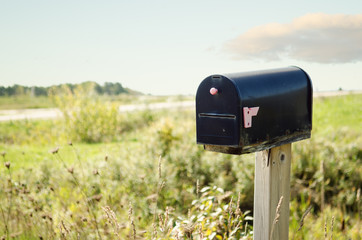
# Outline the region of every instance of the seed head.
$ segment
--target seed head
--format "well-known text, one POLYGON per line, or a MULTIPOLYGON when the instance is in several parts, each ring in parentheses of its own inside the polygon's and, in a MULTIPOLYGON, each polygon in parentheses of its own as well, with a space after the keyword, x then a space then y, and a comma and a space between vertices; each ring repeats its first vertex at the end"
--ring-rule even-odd
POLYGON ((276 216, 274 220, 275 224, 276 223, 279 221, 280 215, 280 211, 281 205, 283 201, 283 197, 282 195, 278 203, 276 210, 276 216))
POLYGON ((6 153, 5 151, 1 152, 0 155, 3 157, 5 157, 6 153))
POLYGON ((64 223, 62 220, 61 223, 59 225, 60 231, 63 237, 67 237, 65 236, 69 235, 70 232, 68 228, 64 223))
POLYGON ((334 222, 335 218, 336 217, 332 216, 331 225, 331 233, 330 237, 331 235, 330 239, 333 239, 333 234, 334 222))
POLYGON ((9 170, 10 166, 10 162, 5 162, 5 164, 4 164, 6 168, 8 168, 9 170))
POLYGON ((184 225, 183 231, 185 235, 189 238, 191 238, 192 234, 195 229, 195 224, 191 222, 189 223, 184 225))
POLYGON ((49 152, 53 154, 54 154, 58 153, 59 149, 59 147, 57 147, 53 149, 49 152))
POLYGON ((131 201, 129 204, 128 217, 128 218, 130 221, 133 213, 133 209, 131 201))
POLYGON ((304 220, 305 218, 311 210, 312 208, 312 206, 309 206, 302 216, 300 221, 298 230, 296 231, 300 231, 302 228, 304 224, 304 220))
POLYGON ((359 202, 361 193, 361 189, 360 187, 357 191, 356 198, 357 198, 357 202, 359 202))
POLYGON ((73 174, 74 172, 74 167, 70 167, 66 170, 70 173, 73 174))
POLYGON ((98 202, 102 199, 102 195, 101 194, 97 194, 99 195, 96 195, 93 197, 95 201, 96 200, 98 202))
POLYGON ((239 191, 238 196, 238 198, 236 206, 235 214, 239 216, 242 214, 242 213, 239 207, 240 205, 240 201, 241 195, 239 191))
POLYGON ((199 228, 198 231, 199 229, 200 240, 203 240, 204 236, 202 230, 202 225, 200 224, 199 228))
POLYGON ((162 166, 162 158, 160 155, 158 165, 158 174, 160 180, 162 176, 162 170, 161 172, 162 166))

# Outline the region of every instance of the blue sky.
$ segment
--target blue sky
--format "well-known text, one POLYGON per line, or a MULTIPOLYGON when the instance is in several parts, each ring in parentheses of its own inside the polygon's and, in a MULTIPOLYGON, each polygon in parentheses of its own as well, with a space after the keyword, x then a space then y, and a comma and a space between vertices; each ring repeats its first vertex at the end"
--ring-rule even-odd
POLYGON ((303 1, 229 1, 225 0, 191 1, 163 1, 159 0, 147 1, 102 1, 82 0, 74 1, 0 0, 0 85, 6 86, 15 84, 45 86, 63 83, 79 83, 85 81, 95 81, 101 84, 105 82, 120 82, 123 86, 147 93, 156 94, 194 94, 200 82, 209 75, 219 73, 226 73, 275 68, 296 65, 306 70, 312 79, 315 91, 336 90, 340 87, 347 90, 362 90, 362 1, 358 0, 334 1, 307 0, 303 1))

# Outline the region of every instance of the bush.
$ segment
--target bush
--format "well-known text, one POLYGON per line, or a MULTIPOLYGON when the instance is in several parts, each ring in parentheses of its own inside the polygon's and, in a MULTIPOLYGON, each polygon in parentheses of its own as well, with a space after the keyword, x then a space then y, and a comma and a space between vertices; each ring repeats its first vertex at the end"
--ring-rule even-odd
POLYGON ((200 190, 201 197, 192 202, 192 207, 190 210, 187 218, 179 217, 175 224, 175 226, 172 230, 173 235, 184 237, 187 239, 231 239, 229 240, 238 239, 252 239, 252 229, 251 224, 253 219, 250 215, 250 211, 242 212, 240 208, 240 193, 236 202, 232 197, 232 192, 226 192, 222 189, 215 186, 213 187, 205 187, 200 190))
POLYGON ((118 104, 113 102, 106 102, 99 97, 95 92, 92 83, 81 85, 72 90, 65 85, 63 86, 62 91, 58 92, 52 94, 54 101, 63 114, 64 118, 64 132, 68 140, 90 143, 107 142, 115 140, 120 137, 120 133, 127 131, 146 126, 153 121, 153 115, 148 111, 134 114, 120 113, 118 104))
POLYGON ((115 104, 103 103, 101 102, 95 93, 92 86, 85 86, 76 88, 73 92, 68 88, 65 85, 62 92, 54 96, 56 104, 62 112, 64 117, 65 129, 64 129, 68 136, 72 141, 81 141, 89 143, 104 141, 108 141, 114 137, 115 133, 120 132, 120 117, 118 113, 118 109, 115 104))

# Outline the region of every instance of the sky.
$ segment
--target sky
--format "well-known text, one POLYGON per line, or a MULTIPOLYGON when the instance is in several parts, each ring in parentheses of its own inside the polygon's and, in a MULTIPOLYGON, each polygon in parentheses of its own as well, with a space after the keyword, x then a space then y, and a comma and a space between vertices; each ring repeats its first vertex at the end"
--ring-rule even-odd
POLYGON ((0 0, 0 86, 10 86, 17 84, 28 86, 47 86, 64 83, 80 83, 86 81, 94 81, 100 84, 107 82, 119 82, 126 87, 152 95, 196 94, 197 88, 201 81, 208 75, 269 69, 290 66, 298 66, 305 70, 311 77, 315 91, 346 90, 362 90, 362 1, 358 0, 312 0, 296 1, 268 0, 239 1, 219 0, 184 0, 180 1, 166 0, 135 0, 131 1, 117 0, 71 0, 54 1, 48 0, 0 0))

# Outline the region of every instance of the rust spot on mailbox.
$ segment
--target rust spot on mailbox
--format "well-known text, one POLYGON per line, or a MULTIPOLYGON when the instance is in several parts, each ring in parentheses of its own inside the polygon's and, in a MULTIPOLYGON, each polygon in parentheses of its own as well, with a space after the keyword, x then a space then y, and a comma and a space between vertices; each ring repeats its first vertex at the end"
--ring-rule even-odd
POLYGON ((311 134, 312 124, 312 83, 307 73, 297 66, 277 69, 218 75, 211 75, 202 81, 197 91, 196 98, 196 115, 197 143, 204 145, 206 150, 234 154, 241 154, 259 151, 308 138, 311 134))

